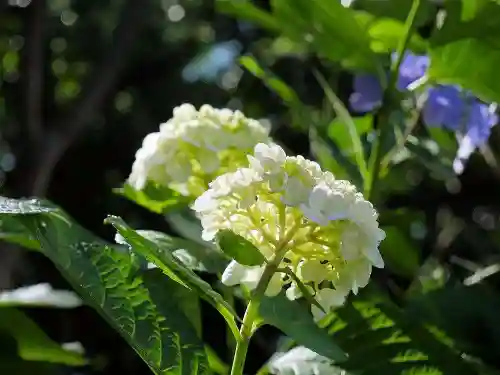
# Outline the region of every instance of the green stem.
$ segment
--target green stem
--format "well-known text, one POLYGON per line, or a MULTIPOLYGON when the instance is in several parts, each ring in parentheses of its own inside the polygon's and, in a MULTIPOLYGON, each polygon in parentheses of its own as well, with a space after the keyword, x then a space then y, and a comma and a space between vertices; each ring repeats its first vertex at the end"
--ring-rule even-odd
POLYGON ((376 184, 379 178, 381 163, 383 157, 382 148, 385 143, 390 131, 392 130, 389 123, 393 94, 397 89, 396 85, 400 67, 414 28, 417 13, 420 6, 421 0, 413 0, 412 6, 405 23, 405 27, 403 36, 399 42, 397 52, 397 57, 393 64, 392 64, 387 87, 384 93, 383 104, 374 120, 379 128, 377 136, 373 143, 369 161, 369 178, 367 178, 364 187, 364 194, 367 200, 373 195, 376 184))
POLYGON ((265 292, 274 273, 278 271, 279 266, 288 249, 288 244, 302 224, 298 221, 287 233, 285 233, 280 241, 276 246, 274 254, 270 261, 266 265, 259 281, 253 293, 247 308, 240 328, 239 335, 237 339, 235 352, 230 375, 243 375, 244 365, 251 337, 258 327, 257 323, 259 316, 258 312, 261 300, 265 292))
POLYGON ((247 307, 240 329, 240 336, 237 341, 230 375, 243 375, 243 371, 250 340, 255 330, 254 324, 258 316, 260 301, 273 275, 276 271, 282 256, 281 257, 277 252, 276 255, 266 266, 259 282, 247 307))

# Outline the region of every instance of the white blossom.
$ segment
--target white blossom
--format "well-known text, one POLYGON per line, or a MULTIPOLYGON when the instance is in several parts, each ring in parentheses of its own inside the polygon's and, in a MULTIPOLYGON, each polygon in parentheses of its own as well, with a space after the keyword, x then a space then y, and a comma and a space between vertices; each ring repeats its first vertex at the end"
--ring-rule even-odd
MULTIPOLYGON (((209 184, 209 189, 194 202, 193 207, 201 221, 203 229, 203 239, 212 241, 219 230, 229 229, 253 243, 268 261, 279 253, 281 261, 280 268, 287 267, 292 270, 326 311, 342 305, 350 292, 356 293, 368 283, 373 265, 380 268, 385 265, 377 247, 386 235, 378 226, 378 215, 372 204, 365 199, 349 181, 336 180, 331 173, 322 171, 318 164, 300 156, 290 157, 276 144, 256 144, 253 155, 248 156, 250 166, 219 176, 209 184)), ((248 267, 233 261, 224 272, 223 283, 230 286, 241 284, 251 289, 255 288, 262 274, 264 266, 248 267)), ((286 296, 292 300, 302 297, 302 293, 295 281, 287 275, 278 273, 266 293, 274 294, 287 287, 286 296)), ((323 312, 313 305, 312 311, 315 318, 319 320, 323 312)))
POLYGON ((149 134, 144 138, 142 146, 137 152, 128 181, 135 190, 142 190, 149 182, 170 188, 186 196, 198 197, 206 189, 209 182, 219 175, 234 170, 247 164, 246 155, 251 152, 256 144, 269 142, 269 129, 256 120, 247 118, 239 111, 232 111, 228 109, 215 109, 208 105, 204 105, 198 110, 190 104, 184 104, 174 109, 172 119, 160 125, 159 131, 149 134))

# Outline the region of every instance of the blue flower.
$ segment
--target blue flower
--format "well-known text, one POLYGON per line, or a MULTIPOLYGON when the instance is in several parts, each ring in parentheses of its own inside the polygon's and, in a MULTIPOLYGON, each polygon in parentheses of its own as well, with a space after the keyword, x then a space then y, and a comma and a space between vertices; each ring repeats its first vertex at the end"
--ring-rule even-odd
MULTIPOLYGON (((463 138, 459 142, 459 148, 453 165, 455 171, 458 175, 463 172, 465 162, 476 148, 485 144, 490 136, 492 126, 498 122, 498 118, 490 106, 481 102, 469 92, 464 91, 460 87, 449 85, 440 85, 426 89, 427 98, 422 111, 422 120, 425 125, 431 127, 441 127, 464 134, 463 138)), ((351 108, 356 112, 369 112, 382 104, 383 90, 376 76, 364 74, 354 76, 354 91, 349 100, 351 108)), ((406 52, 401 64, 396 83, 398 90, 404 91, 413 83, 424 76, 430 64, 429 58, 424 55, 414 55, 406 52)), ((397 58, 394 53, 392 59, 397 58)))
POLYGON ((498 121, 498 117, 495 112, 495 106, 489 105, 482 103, 477 100, 474 100, 469 109, 466 125, 466 131, 464 137, 459 142, 459 147, 453 165, 454 172, 460 175, 463 171, 465 162, 476 149, 486 143, 491 133, 491 129, 498 121))
POLYGON ((436 86, 428 90, 428 97, 422 111, 422 118, 425 125, 432 127, 440 127, 442 126, 450 130, 458 130, 460 125, 465 107, 465 102, 461 90, 455 86, 436 86))
POLYGON ((354 77, 353 87, 354 91, 349 100, 351 107, 357 112, 368 112, 381 105, 382 101, 383 91, 382 87, 376 76, 368 74, 361 74, 354 77))
MULTIPOLYGON (((406 90, 409 85, 424 76, 430 64, 430 60, 428 56, 422 55, 414 55, 410 53, 405 53, 399 69, 397 82, 396 84, 398 89, 402 91, 406 90)), ((398 54, 394 53, 392 55, 392 59, 396 58, 398 54)))

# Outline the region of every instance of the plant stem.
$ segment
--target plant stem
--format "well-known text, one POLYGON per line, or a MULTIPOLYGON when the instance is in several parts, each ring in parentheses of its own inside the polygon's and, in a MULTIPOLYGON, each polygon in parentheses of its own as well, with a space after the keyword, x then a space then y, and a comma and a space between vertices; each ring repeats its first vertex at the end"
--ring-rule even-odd
POLYGON ((258 311, 261 298, 265 291, 274 273, 275 273, 281 257, 275 256, 272 261, 267 264, 256 288, 246 310, 240 329, 240 336, 237 341, 231 371, 231 375, 243 375, 243 371, 250 340, 255 329, 254 324, 258 316, 258 311))
POLYGON ((384 92, 383 104, 378 113, 374 118, 374 122, 379 128, 377 136, 374 141, 371 151, 369 162, 369 168, 370 172, 364 186, 364 194, 367 200, 373 195, 377 182, 379 178, 381 163, 383 157, 382 148, 385 143, 391 129, 389 122, 392 103, 393 93, 397 91, 396 85, 400 67, 406 50, 413 31, 417 13, 420 6, 421 0, 413 0, 412 6, 405 23, 404 33, 398 44, 397 55, 396 59, 392 65, 387 86, 384 92))

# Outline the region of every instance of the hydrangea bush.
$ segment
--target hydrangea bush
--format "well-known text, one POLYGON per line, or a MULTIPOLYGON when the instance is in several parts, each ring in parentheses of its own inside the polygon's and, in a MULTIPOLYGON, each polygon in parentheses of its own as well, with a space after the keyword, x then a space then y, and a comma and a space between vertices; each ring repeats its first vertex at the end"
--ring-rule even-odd
POLYGON ((237 110, 183 104, 173 110, 173 117, 143 139, 125 185, 136 193, 125 196, 151 211, 162 214, 180 236, 150 230, 134 229, 114 215, 105 220, 116 229, 115 242, 105 241, 84 230, 56 205, 39 199, 19 200, 4 198, 0 203, 1 230, 5 239, 42 252, 55 263, 87 303, 100 312, 144 360, 155 374, 219 374, 244 375, 250 341, 262 325, 272 325, 283 333, 285 344, 276 345, 276 353, 258 374, 401 374, 405 373, 460 374, 490 374, 487 364, 456 337, 447 337, 439 323, 429 324, 425 288, 419 284, 424 266, 412 250, 411 242, 398 227, 409 220, 386 208, 384 198, 406 182, 397 166, 407 161, 456 179, 472 152, 486 145, 497 119, 495 101, 500 100, 500 88, 477 78, 491 65, 476 71, 472 78, 468 70, 455 69, 460 60, 443 69, 450 56, 468 53, 478 33, 467 34, 468 21, 451 8, 442 31, 437 25, 433 44, 414 32, 422 2, 413 0, 411 9, 393 1, 394 9, 407 11, 405 22, 391 13, 382 15, 365 4, 353 9, 334 1, 296 0, 285 5, 277 1, 271 14, 246 2, 220 1, 222 10, 259 22, 293 44, 335 64, 325 64, 325 70, 341 67, 354 76, 352 93, 345 104, 336 94, 329 78, 314 70, 330 109, 307 107, 294 90, 247 55, 240 63, 280 96, 290 108, 288 120, 298 129, 311 149, 311 156, 287 154, 282 146, 288 138, 277 132, 273 141, 268 127, 237 110), (203 338, 199 303, 201 298, 224 317, 231 357, 221 359, 203 338), (454 155, 450 164, 439 154, 441 146, 454 155), (158 208, 165 196, 179 204, 158 208), (458 40, 447 34, 453 28, 462 30, 458 40), (214 274, 219 282, 207 282, 206 273, 214 274), (238 309, 242 302, 245 310, 241 315, 238 309))

